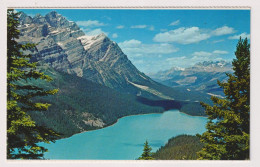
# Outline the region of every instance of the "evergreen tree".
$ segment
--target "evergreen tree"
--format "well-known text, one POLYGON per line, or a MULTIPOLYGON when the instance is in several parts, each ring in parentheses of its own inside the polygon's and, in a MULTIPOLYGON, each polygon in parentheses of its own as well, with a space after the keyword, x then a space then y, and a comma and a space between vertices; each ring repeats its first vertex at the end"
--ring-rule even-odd
POLYGON ((41 142, 49 143, 49 142, 54 140, 57 135, 54 131, 41 126, 37 126, 28 114, 28 112, 34 112, 47 110, 50 104, 35 102, 34 98, 40 96, 52 95, 57 93, 58 89, 50 90, 46 90, 34 85, 30 85, 29 80, 40 80, 51 81, 51 78, 43 73, 39 72, 36 68, 37 62, 30 62, 31 55, 24 54, 24 52, 35 48, 35 45, 30 43, 22 44, 17 43, 16 39, 18 39, 20 34, 18 29, 19 23, 19 13, 15 13, 14 10, 8 10, 7 13, 7 80, 7 159, 36 159, 43 158, 43 154, 48 150, 40 146, 36 143, 41 142))
POLYGON ((142 157, 137 158, 140 160, 154 160, 154 157, 153 159, 151 151, 152 149, 149 145, 147 139, 145 143, 144 142, 144 147, 143 152, 141 156, 142 157))
POLYGON ((234 73, 232 74, 227 74, 228 78, 228 81, 224 83, 218 82, 219 86, 223 88, 226 98, 223 99, 215 97, 211 97, 214 104, 213 106, 201 103, 206 110, 207 115, 209 120, 206 126, 207 131, 200 136, 201 141, 205 144, 204 148, 198 153, 199 159, 211 159, 232 160, 238 160, 249 159, 249 140, 250 136, 249 132, 250 110, 250 45, 247 39, 243 40, 240 38, 237 45, 235 53, 236 57, 232 62, 234 73))

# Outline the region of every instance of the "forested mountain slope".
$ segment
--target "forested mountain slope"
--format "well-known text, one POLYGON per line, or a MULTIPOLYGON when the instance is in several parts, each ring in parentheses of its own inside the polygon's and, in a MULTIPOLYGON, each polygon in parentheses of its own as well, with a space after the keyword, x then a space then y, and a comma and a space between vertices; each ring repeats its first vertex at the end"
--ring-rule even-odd
POLYGON ((195 160, 198 158, 197 153, 197 152, 201 150, 203 146, 203 143, 201 143, 199 138, 197 136, 185 135, 181 135, 172 138, 168 140, 167 144, 166 144, 156 151, 153 155, 154 158, 158 160, 195 160))
POLYGON ((79 132, 104 127, 116 122, 118 118, 129 115, 152 113, 158 113, 164 111, 163 107, 150 106, 141 103, 136 100, 136 96, 129 94, 123 94, 112 89, 77 76, 59 72, 47 66, 42 66, 41 71, 55 79, 51 83, 31 81, 34 85, 39 85, 44 88, 49 89, 56 88, 60 90, 55 96, 39 97, 35 100, 52 104, 48 111, 38 112, 31 112, 30 114, 37 123, 49 127, 62 134, 62 136, 69 136, 79 132))

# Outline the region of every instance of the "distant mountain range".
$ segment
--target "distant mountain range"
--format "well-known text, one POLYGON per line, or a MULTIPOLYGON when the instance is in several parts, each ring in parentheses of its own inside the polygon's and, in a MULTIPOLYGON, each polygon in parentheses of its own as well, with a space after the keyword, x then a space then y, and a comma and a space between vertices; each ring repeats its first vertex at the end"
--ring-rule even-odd
POLYGON ((116 122, 117 119, 123 116, 135 114, 158 112, 172 108, 176 108, 183 112, 193 115, 206 115, 198 101, 210 102, 210 96, 204 93, 197 91, 190 91, 180 88, 171 88, 155 81, 137 69, 131 62, 116 43, 112 41, 104 34, 100 34, 96 36, 86 36, 84 32, 79 28, 75 22, 69 21, 63 16, 54 11, 44 16, 37 14, 33 18, 22 12, 19 19, 21 24, 19 28, 21 35, 17 42, 24 43, 30 42, 37 44, 36 48, 30 52, 33 56, 32 61, 38 61, 40 69, 53 77, 55 82, 50 85, 38 83, 47 88, 60 88, 59 94, 52 97, 38 99, 52 103, 50 111, 30 115, 40 124, 53 128, 67 136, 86 130, 100 128, 116 122))
POLYGON ((159 82, 168 86, 176 88, 181 87, 185 88, 190 91, 199 91, 207 93, 211 95, 215 95, 222 96, 223 94, 222 89, 218 86, 217 81, 218 80, 222 82, 227 80, 226 72, 227 73, 231 73, 233 72, 232 68, 232 64, 230 62, 222 61, 215 61, 217 62, 209 61, 205 61, 196 64, 193 66, 188 68, 184 68, 174 67, 168 70, 164 71, 158 71, 160 72, 154 74, 150 74, 150 77, 159 82))

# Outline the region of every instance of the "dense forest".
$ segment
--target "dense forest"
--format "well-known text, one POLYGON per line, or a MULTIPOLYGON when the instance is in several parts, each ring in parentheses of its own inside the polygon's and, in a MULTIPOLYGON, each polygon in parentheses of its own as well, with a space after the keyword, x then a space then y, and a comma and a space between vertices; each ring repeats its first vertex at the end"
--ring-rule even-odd
POLYGON ((34 100, 45 102, 52 104, 47 112, 31 112, 30 115, 38 124, 52 128, 57 132, 61 134, 61 137, 67 137, 79 132, 99 128, 84 123, 84 120, 92 119, 94 120, 101 119, 105 123, 104 127, 110 125, 116 122, 118 118, 129 115, 152 113, 159 113, 165 110, 161 107, 157 107, 146 105, 136 101, 136 97, 134 95, 126 94, 122 94, 112 89, 107 87, 76 76, 56 71, 48 67, 40 67, 41 71, 54 78, 54 82, 48 83, 32 81, 32 84, 41 86, 47 88, 58 88, 59 92, 56 96, 38 97, 34 100))
POLYGON ((201 150, 203 146, 203 143, 201 143, 199 138, 197 136, 187 135, 179 135, 168 140, 167 144, 166 144, 156 151, 152 156, 154 158, 158 160, 195 160, 198 158, 197 153, 197 152, 201 150))

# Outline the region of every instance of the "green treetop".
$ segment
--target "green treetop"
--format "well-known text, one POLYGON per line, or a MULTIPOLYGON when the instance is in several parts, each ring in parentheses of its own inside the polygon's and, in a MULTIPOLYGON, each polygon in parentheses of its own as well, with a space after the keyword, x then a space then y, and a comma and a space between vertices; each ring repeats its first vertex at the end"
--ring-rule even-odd
POLYGON ((57 134, 51 130, 41 126, 37 126, 28 114, 28 112, 34 112, 47 110, 50 104, 37 102, 33 99, 36 97, 56 94, 58 89, 50 90, 45 90, 35 85, 31 85, 28 81, 35 80, 51 81, 51 78, 43 73, 39 72, 36 68, 37 62, 30 62, 31 55, 24 54, 24 51, 35 49, 35 45, 30 43, 24 44, 20 44, 15 40, 19 38, 20 33, 18 29, 19 23, 19 13, 15 13, 14 10, 8 10, 7 13, 7 80, 7 159, 38 159, 43 157, 43 155, 47 150, 36 143, 41 142, 49 143, 54 140, 57 134))
POLYGON ((249 132, 250 110, 250 45, 247 39, 243 40, 240 38, 237 45, 235 53, 236 57, 232 62, 234 73, 232 74, 227 74, 228 78, 228 81, 224 83, 218 82, 219 86, 223 88, 226 98, 223 99, 215 97, 211 98, 214 104, 213 106, 201 103, 204 108, 209 120, 206 126, 207 131, 200 136, 201 141, 205 144, 204 148, 198 153, 199 159, 222 160, 238 160, 249 159, 249 140, 250 136, 249 132))
POLYGON ((137 158, 140 160, 154 160, 154 157, 153 159, 151 151, 152 149, 149 145, 147 139, 145 143, 144 142, 144 147, 143 152, 141 156, 142 157, 137 158))

